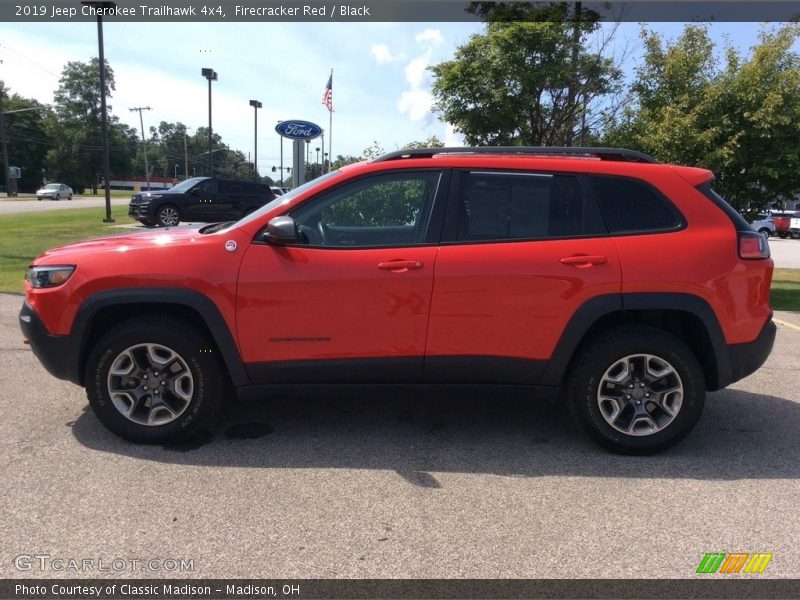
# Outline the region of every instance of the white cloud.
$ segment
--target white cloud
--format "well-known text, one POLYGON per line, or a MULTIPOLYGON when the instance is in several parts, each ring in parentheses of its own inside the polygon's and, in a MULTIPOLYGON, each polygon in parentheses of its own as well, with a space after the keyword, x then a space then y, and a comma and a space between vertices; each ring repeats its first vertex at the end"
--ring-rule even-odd
POLYGON ((426 43, 433 47, 438 47, 444 42, 443 37, 440 30, 428 28, 416 35, 416 41, 422 44, 426 43))
POLYGON ((441 31, 437 29, 427 28, 415 36, 415 40, 422 48, 422 53, 407 64, 404 69, 405 75, 409 88, 402 93, 398 101, 398 109, 402 114, 407 114, 410 120, 414 122, 421 122, 427 125, 431 123, 433 119, 431 112, 434 99, 430 91, 432 79, 428 70, 435 48, 443 44, 444 40, 441 31))
POLYGON ((464 145, 463 137, 460 133, 456 132, 455 128, 450 124, 446 124, 444 143, 446 147, 460 147, 464 145))
POLYGON ((428 90, 413 89, 408 91, 403 92, 398 102, 398 108, 401 113, 408 113, 409 118, 415 122, 423 121, 427 124, 431 119, 431 114, 430 110, 433 102, 433 97, 428 90))
POLYGON ((374 58, 378 64, 385 64, 401 60, 405 58, 405 53, 400 53, 394 56, 391 52, 389 48, 386 44, 375 44, 370 49, 370 53, 374 58))
POLYGON ((428 87, 430 83, 430 77, 427 69, 430 58, 429 54, 415 58, 404 68, 407 82, 411 85, 412 89, 418 89, 428 87))

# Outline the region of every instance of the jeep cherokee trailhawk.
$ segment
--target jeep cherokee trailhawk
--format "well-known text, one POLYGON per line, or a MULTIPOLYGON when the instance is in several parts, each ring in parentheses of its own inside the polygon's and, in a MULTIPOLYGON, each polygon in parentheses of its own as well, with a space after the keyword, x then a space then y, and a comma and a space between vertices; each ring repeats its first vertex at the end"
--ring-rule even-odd
POLYGON ((718 390, 758 369, 770 352, 775 334, 768 298, 773 267, 766 240, 711 189, 712 173, 703 169, 661 164, 635 151, 595 148, 497 148, 406 149, 329 173, 280 197, 240 221, 210 225, 200 229, 163 230, 89 240, 48 251, 34 261, 27 274, 21 326, 36 355, 51 374, 85 387, 96 416, 117 435, 138 442, 161 442, 186 436, 208 424, 230 387, 242 397, 262 396, 274 383, 402 383, 523 385, 560 395, 581 428, 603 446, 625 453, 649 453, 667 448, 685 436, 700 417, 706 390, 718 390))

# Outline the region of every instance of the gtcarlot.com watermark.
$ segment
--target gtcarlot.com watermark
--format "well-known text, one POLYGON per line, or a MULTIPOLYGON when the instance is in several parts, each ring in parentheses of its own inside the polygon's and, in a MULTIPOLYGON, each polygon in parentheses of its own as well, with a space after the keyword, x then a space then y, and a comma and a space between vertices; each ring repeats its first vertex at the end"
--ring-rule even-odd
POLYGON ((19 554, 12 561, 15 568, 20 571, 41 573, 48 572, 80 572, 89 573, 102 572, 111 573, 134 572, 193 572, 195 568, 194 559, 172 558, 79 558, 59 557, 46 554, 19 554))

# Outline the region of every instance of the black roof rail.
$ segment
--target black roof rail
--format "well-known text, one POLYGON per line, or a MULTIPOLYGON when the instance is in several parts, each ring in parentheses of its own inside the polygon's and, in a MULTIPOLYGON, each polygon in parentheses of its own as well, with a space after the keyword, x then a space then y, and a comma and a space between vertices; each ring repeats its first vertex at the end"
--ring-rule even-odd
POLYGON ((407 149, 390 152, 375 158, 372 162, 382 162, 392 160, 411 158, 428 158, 440 154, 460 154, 464 155, 477 154, 523 155, 547 155, 597 158, 604 160, 647 163, 655 164, 659 162, 652 157, 641 152, 625 149, 601 147, 556 147, 544 146, 540 147, 530 146, 487 146, 485 147, 455 147, 407 149))

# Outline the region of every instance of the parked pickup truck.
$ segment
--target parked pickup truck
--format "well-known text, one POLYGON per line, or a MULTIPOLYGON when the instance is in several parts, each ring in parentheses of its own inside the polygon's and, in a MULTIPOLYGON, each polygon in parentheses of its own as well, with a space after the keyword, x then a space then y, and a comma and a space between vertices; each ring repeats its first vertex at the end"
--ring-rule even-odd
POLYGON ((782 238, 792 237, 794 239, 800 239, 800 212, 787 212, 783 213, 776 213, 772 215, 775 226, 775 234, 782 238))

